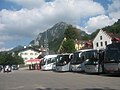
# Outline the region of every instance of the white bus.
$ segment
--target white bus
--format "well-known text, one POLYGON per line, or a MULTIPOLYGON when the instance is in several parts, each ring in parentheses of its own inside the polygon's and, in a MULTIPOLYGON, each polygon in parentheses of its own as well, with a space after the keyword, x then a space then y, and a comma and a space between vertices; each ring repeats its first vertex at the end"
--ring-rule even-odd
POLYGON ((55 71, 69 71, 70 69, 70 62, 72 58, 72 54, 61 54, 57 56, 58 61, 57 59, 58 62, 56 62, 56 67, 55 71))
POLYGON ((110 44, 106 46, 106 48, 104 56, 104 63, 103 61, 104 67, 104 72, 107 73, 118 74, 116 73, 120 74, 120 43, 112 43, 114 44, 110 44))
POLYGON ((84 52, 87 51, 92 50, 90 49, 87 49, 83 50, 77 51, 73 53, 73 57, 70 63, 70 71, 80 72, 84 71, 84 52))
POLYGON ((47 55, 42 59, 41 64, 41 70, 52 70, 54 62, 56 62, 56 59, 57 55, 47 55))
POLYGON ((102 63, 103 59, 104 56, 102 54, 103 50, 88 50, 90 51, 85 51, 84 55, 85 53, 84 57, 85 55, 84 60, 85 60, 84 63, 84 71, 87 73, 102 73, 103 71, 102 63))

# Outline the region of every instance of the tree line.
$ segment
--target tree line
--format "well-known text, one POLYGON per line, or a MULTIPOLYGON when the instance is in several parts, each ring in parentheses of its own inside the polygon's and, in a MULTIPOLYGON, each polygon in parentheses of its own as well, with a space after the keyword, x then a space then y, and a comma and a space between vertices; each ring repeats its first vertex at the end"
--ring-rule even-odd
POLYGON ((23 64, 24 62, 22 58, 16 54, 14 54, 6 52, 0 52, 0 64, 3 65, 14 65, 23 64))

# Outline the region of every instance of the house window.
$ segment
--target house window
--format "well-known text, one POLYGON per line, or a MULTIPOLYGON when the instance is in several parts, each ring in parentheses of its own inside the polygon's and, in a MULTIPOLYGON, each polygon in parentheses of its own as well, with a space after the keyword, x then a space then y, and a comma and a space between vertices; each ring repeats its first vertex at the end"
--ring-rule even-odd
POLYGON ((33 53, 30 53, 30 55, 33 55, 33 53))
POLYGON ((107 41, 105 41, 105 45, 107 45, 107 41))
POLYGON ((28 53, 25 53, 26 56, 28 53))
POLYGON ((24 58, 24 60, 27 60, 27 58, 24 58))
POLYGON ((97 48, 99 45, 97 42, 96 44, 97 48))
POLYGON ((103 46, 103 42, 101 42, 101 46, 103 46))
POLYGON ((102 40, 102 36, 100 36, 100 40, 102 40))
POLYGON ((35 55, 38 55, 38 53, 35 53, 35 55))

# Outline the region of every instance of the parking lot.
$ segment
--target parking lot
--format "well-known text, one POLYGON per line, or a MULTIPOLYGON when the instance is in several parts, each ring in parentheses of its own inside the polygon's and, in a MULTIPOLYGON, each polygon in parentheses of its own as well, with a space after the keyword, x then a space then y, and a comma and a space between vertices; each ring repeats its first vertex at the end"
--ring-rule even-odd
POLYGON ((33 70, 19 69, 21 70, 11 72, 9 73, 0 73, 0 90, 119 90, 120 88, 120 77, 118 76, 100 75, 93 75, 81 73, 66 72, 64 73, 60 72, 44 71, 33 70))

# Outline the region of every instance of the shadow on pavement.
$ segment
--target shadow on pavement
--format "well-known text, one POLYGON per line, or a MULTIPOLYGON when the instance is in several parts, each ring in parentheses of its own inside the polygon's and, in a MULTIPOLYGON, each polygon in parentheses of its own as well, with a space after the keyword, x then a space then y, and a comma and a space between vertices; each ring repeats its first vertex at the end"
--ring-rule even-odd
MULTIPOLYGON (((75 90, 117 90, 115 89, 111 89, 107 87, 105 88, 91 88, 79 89, 74 89, 75 90)), ((54 89, 50 88, 40 89, 42 88, 38 88, 34 90, 73 90, 73 89, 65 88, 56 88, 54 89)))
MULTIPOLYGON (((83 89, 80 90, 116 90, 116 89, 104 88, 87 88, 83 89)), ((79 90, 79 89, 78 88, 78 90, 79 90)))
POLYGON ((102 74, 99 76, 110 77, 120 77, 120 74, 102 74))
POLYGON ((120 77, 120 73, 116 74, 117 73, 113 74, 109 74, 97 73, 91 73, 79 72, 73 72, 71 73, 76 73, 86 75, 93 75, 98 76, 111 77, 120 77))

